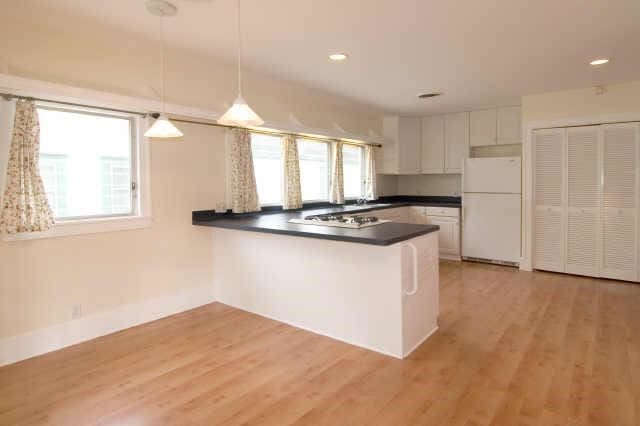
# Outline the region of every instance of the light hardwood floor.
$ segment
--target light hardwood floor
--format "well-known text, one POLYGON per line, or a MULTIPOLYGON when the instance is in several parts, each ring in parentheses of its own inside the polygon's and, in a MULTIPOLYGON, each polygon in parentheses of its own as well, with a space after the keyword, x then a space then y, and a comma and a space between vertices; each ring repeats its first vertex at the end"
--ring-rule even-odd
POLYGON ((397 360, 221 305, 213 304, 9 366, 0 368, 0 424, 105 425, 200 425, 245 424, 268 425, 301 424, 351 425, 640 425, 640 285, 537 272, 528 273, 505 267, 442 261, 440 330, 407 359, 397 360))

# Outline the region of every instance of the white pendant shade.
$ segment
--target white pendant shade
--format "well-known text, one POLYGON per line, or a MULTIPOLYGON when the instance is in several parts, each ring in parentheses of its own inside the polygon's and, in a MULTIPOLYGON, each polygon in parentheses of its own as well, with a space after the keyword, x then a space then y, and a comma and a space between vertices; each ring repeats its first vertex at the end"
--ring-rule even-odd
POLYGON ((237 39, 238 43, 237 50, 237 70, 238 96, 231 107, 216 121, 223 125, 243 127, 256 126, 262 126, 264 122, 249 106, 242 96, 242 41, 240 0, 237 0, 237 39))
POLYGON ((249 106, 241 96, 238 96, 231 107, 218 119, 217 123, 224 125, 245 127, 250 126, 261 126, 264 122, 249 106))
POLYGON ((175 16, 177 8, 172 4, 164 0, 147 0, 147 10, 154 15, 160 17, 160 33, 162 42, 161 55, 161 73, 162 81, 160 97, 161 99, 161 113, 155 121, 147 130, 143 135, 148 138, 178 138, 184 135, 165 115, 165 70, 166 66, 165 49, 164 24, 164 19, 169 16, 175 16))
POLYGON ((145 132, 144 136, 148 138, 173 138, 182 137, 183 133, 178 129, 175 126, 166 116, 160 115, 155 121, 151 127, 145 132))

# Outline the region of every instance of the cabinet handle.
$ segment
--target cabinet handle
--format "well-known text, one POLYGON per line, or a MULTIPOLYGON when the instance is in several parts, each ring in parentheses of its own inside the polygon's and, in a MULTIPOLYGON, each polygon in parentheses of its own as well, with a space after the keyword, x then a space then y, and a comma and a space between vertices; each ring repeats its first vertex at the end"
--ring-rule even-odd
POLYGON ((416 294, 419 288, 418 273, 418 251, 416 246, 412 243, 408 242, 407 245, 412 249, 413 267, 413 285, 411 291, 403 290, 405 295, 410 296, 416 294))

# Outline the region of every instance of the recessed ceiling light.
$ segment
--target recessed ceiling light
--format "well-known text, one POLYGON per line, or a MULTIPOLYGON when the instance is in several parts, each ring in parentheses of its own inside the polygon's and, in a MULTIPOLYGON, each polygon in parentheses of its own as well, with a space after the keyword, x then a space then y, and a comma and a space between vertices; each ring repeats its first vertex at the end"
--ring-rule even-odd
POLYGON ((349 56, 345 53, 334 53, 329 55, 329 59, 335 62, 338 62, 346 60, 348 57, 349 56))
POLYGON ((607 58, 598 58, 600 59, 595 59, 591 61, 590 60, 590 65, 595 66, 607 64, 610 60, 607 58))
POLYGON ((431 98, 439 96, 440 96, 444 93, 438 92, 434 92, 430 93, 426 93, 418 95, 418 98, 422 99, 431 98))

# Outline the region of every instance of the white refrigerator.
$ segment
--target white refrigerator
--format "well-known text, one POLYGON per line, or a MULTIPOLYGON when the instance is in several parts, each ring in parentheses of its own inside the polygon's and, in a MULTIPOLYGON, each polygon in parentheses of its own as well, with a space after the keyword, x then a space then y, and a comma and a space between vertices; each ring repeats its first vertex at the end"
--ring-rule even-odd
POLYGON ((499 158, 470 158, 465 160, 463 167, 462 190, 462 258, 518 265, 521 257, 521 157, 501 157, 499 158))

